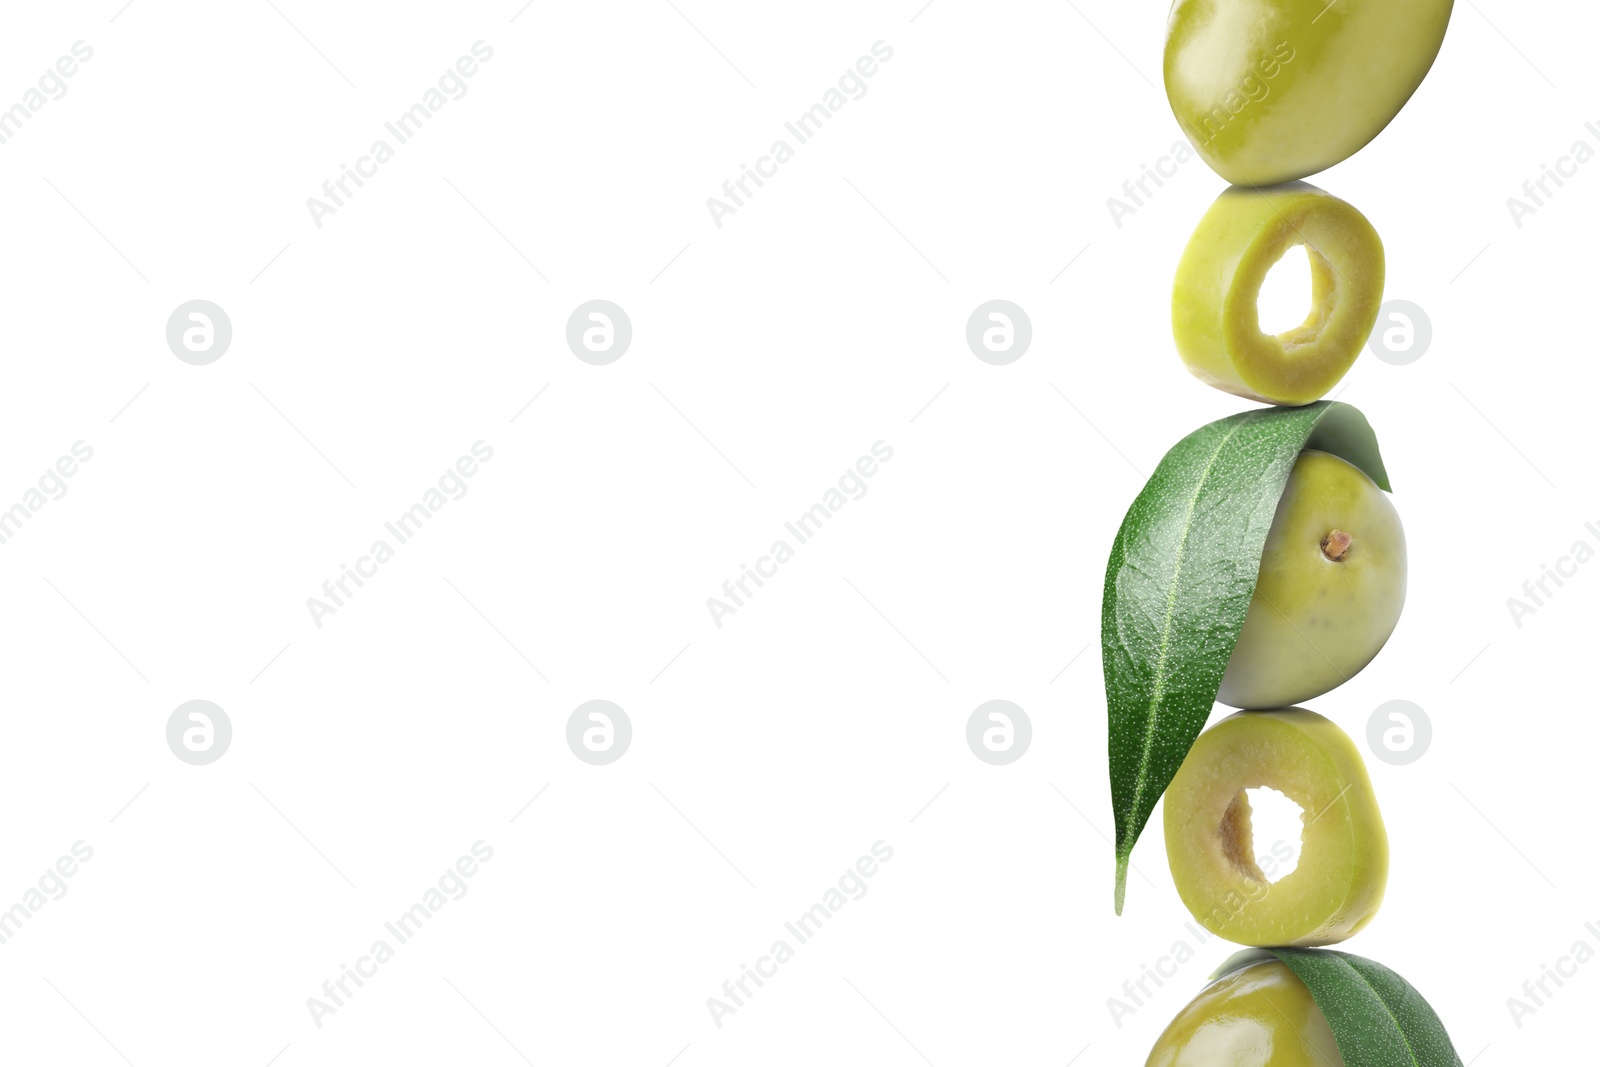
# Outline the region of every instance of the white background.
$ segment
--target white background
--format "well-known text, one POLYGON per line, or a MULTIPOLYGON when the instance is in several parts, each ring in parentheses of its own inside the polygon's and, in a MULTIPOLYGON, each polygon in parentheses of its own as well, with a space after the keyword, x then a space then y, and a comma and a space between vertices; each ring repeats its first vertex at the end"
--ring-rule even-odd
MULTIPOLYGON (((1168 334, 1169 279, 1191 229, 1224 183, 1194 159, 1119 228, 1105 202, 1181 138, 1158 84, 1165 11, 1157 2, 728 4, 719 0, 342 4, 114 0, 11 7, 0 42, 0 106, 14 103, 79 39, 94 56, 0 151, 5 388, 0 391, 0 507, 15 503, 80 439, 95 455, 0 551, 5 681, 0 908, 16 902, 80 839, 94 854, 0 951, 6 1062, 91 1064, 593 1063, 1135 1064, 1231 947, 1213 941, 1120 1027, 1106 1002, 1188 934, 1155 826, 1136 850, 1126 916, 1115 919, 1097 621, 1105 553, 1126 506, 1166 449, 1191 429, 1246 406, 1185 374, 1168 334), (881 439, 895 454, 830 524, 719 630, 704 604, 881 439), (305 605, 479 439, 495 450, 468 487, 319 629, 305 605), (895 850, 867 888, 719 1029, 705 1005, 879 839, 895 850), (305 1005, 479 839, 495 852, 450 904, 319 1029, 305 1005), (881 39, 894 58, 721 229, 704 204, 881 39), (494 58, 320 230, 305 205, 480 39, 494 58), (1016 301, 1032 317, 1033 346, 1009 367, 980 363, 963 339, 971 310, 992 297, 1016 301), (993 697, 1027 709, 1034 741, 1016 764, 986 766, 966 748, 968 714, 993 697), (588 366, 565 347, 566 318, 593 297, 627 309, 634 342, 614 365, 588 366), (233 346, 209 367, 179 362, 163 336, 172 309, 202 297, 231 316, 233 346), (568 715, 595 697, 627 710, 633 745, 609 767, 580 763, 564 742, 568 715), (166 748, 167 717, 191 698, 223 706, 235 736, 218 763, 190 767, 166 748)), ((1408 367, 1363 356, 1342 392, 1378 429, 1412 547, 1408 611, 1377 662, 1314 706, 1358 738, 1384 700, 1414 700, 1434 722, 1433 748, 1409 767, 1369 761, 1395 855, 1384 911, 1348 948, 1391 965, 1421 988, 1479 1067, 1589 1056, 1600 964, 1586 966, 1519 1029, 1505 1003, 1600 921, 1590 817, 1596 738, 1591 668, 1600 564, 1585 567, 1518 628, 1505 603, 1600 520, 1593 470, 1593 250, 1600 165, 1587 166, 1519 229, 1505 203, 1599 119, 1593 9, 1461 4, 1432 75, 1388 131, 1316 181, 1366 212, 1388 249, 1388 294, 1427 309, 1434 342, 1408 367)))

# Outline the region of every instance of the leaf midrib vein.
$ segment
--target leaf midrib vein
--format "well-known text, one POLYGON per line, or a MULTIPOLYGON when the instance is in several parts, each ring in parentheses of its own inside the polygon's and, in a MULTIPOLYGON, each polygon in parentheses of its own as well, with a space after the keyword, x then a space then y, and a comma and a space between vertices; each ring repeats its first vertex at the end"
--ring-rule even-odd
POLYGON ((1222 440, 1209 458, 1187 505, 1169 589, 1155 674, 1155 686, 1147 710, 1147 722, 1130 811, 1135 813, 1139 810, 1147 783, 1149 766, 1158 719, 1157 710, 1164 694, 1171 632, 1179 584, 1196 506, 1218 458, 1231 439, 1247 424, 1258 416, 1259 412, 1250 412, 1238 422, 1222 440))

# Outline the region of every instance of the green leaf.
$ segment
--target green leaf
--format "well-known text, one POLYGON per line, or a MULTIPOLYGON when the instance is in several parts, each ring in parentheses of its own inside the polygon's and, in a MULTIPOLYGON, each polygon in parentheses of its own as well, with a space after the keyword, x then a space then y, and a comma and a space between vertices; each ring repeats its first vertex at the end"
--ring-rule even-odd
POLYGON ((1278 948, 1270 950, 1304 982, 1329 1024, 1345 1064, 1351 1067, 1462 1067, 1462 1063, 1441 1021, 1423 996, 1403 978, 1385 966, 1359 956, 1332 950, 1278 948))
POLYGON ((1107 566, 1102 611, 1102 645, 1109 720, 1109 764, 1116 829, 1116 912, 1122 912, 1130 853, 1157 802, 1207 720, 1249 607, 1267 534, 1297 454, 1307 447, 1328 451, 1358 466, 1386 491, 1389 484, 1374 435, 1363 414, 1347 404, 1320 402, 1303 407, 1253 409, 1202 427, 1171 448, 1129 509, 1113 546, 1107 566))

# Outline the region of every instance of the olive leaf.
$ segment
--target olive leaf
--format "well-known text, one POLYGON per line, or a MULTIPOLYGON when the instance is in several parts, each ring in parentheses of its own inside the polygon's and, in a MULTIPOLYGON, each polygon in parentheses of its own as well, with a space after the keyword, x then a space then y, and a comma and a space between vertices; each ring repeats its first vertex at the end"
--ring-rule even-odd
POLYGON ((1329 1024, 1344 1062, 1351 1067, 1380 1064, 1386 1067, 1462 1067, 1462 1063, 1441 1021, 1421 993, 1395 972, 1371 960, 1341 951, 1285 948, 1270 949, 1305 983, 1329 1024))
POLYGON ((1461 1062, 1440 1019, 1419 992, 1395 972, 1371 960, 1348 953, 1326 949, 1250 948, 1231 955, 1210 977, 1211 982, 1265 960, 1280 959, 1305 984, 1329 1024, 1343 1060, 1348 1067, 1461 1067, 1461 1062))
POLYGON ((1265 540, 1297 454, 1308 447, 1330 452, 1361 468, 1381 489, 1390 489, 1375 436, 1361 412, 1346 403, 1320 402, 1303 407, 1258 409, 1231 416, 1196 430, 1169 451, 1127 512, 1108 559, 1102 607, 1102 648, 1109 723, 1109 767, 1116 827, 1116 912, 1122 912, 1131 851, 1153 810, 1209 716, 1253 594, 1265 540))

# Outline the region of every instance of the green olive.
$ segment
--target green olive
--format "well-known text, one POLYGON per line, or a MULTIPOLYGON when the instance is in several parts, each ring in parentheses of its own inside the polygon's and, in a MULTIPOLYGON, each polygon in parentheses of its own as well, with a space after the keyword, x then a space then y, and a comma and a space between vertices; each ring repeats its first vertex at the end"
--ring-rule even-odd
POLYGON ((1376 320, 1382 300, 1386 265, 1381 240, 1367 219, 1351 205, 1319 189, 1298 183, 1265 191, 1230 187, 1217 198, 1193 233, 1180 261, 1173 288, 1172 309, 1174 339, 1181 357, 1192 374, 1216 388, 1262 402, 1299 406, 1319 399, 1343 377, 1362 350, 1376 320), (1274 336, 1260 329, 1257 301, 1266 273, 1295 246, 1304 246, 1311 262, 1312 308, 1304 323, 1274 336))
POLYGON ((1389 854, 1385 829, 1362 758, 1349 736, 1328 719, 1302 708, 1233 714, 1200 735, 1168 787, 1163 800, 1164 833, 1171 872, 1180 897, 1199 923, 1226 940, 1253 946, 1318 946, 1340 942, 1362 929, 1378 911, 1386 888, 1389 854), (1297 867, 1276 882, 1270 881, 1256 861, 1248 789, 1274 788, 1300 807, 1302 850, 1297 867))
POLYGON ((1248 965, 1213 981, 1176 1017, 1159 1038, 1147 1061, 1146 1067, 1345 1067, 1328 1023, 1304 983, 1281 961, 1269 960, 1248 965))
POLYGON ((1308 449, 1296 459, 1266 539, 1256 586, 1241 632, 1223 676, 1217 700, 1236 708, 1267 709, 1295 705, 1333 689, 1355 675, 1377 655, 1394 630, 1404 605, 1407 573, 1406 543, 1400 519, 1389 497, 1359 468, 1334 455, 1308 449))
POLYGON ((1314 174, 1351 156, 1384 129, 1420 85, 1439 51, 1452 10, 1452 0, 1176 0, 1170 11, 1164 59, 1164 78, 1169 102, 1180 126, 1203 158, 1228 182, 1265 187, 1314 174))

